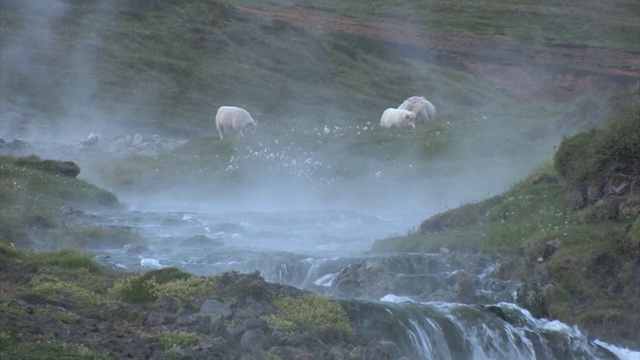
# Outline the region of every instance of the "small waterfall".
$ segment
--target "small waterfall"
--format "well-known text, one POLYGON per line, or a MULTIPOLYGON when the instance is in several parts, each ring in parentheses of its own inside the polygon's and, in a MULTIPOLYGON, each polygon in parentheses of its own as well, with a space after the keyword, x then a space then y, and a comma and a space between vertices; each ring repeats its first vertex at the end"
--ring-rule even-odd
MULTIPOLYGON (((640 353, 597 341, 591 341, 576 328, 559 322, 533 318, 530 313, 511 303, 519 283, 511 280, 505 280, 495 274, 496 262, 492 256, 484 254, 404 254, 374 255, 348 251, 356 233, 363 237, 371 231, 368 222, 364 230, 360 228, 362 216, 353 213, 312 212, 289 214, 230 213, 226 214, 165 213, 107 214, 103 218, 85 220, 109 226, 122 226, 134 228, 147 237, 146 250, 140 253, 116 249, 96 250, 96 260, 109 267, 134 270, 173 266, 198 275, 208 275, 230 271, 249 273, 257 271, 268 281, 286 284, 340 299, 360 336, 376 341, 381 339, 395 344, 397 357, 405 356, 410 359, 519 359, 581 359, 626 359, 640 360, 640 353), (223 241, 224 245, 181 246, 184 240, 207 233, 212 245, 223 241), (323 247, 328 239, 340 246, 330 251, 323 247), (308 251, 299 251, 304 244, 308 251)), ((386 221, 377 225, 385 229, 390 224, 386 221)))
POLYGON ((397 344, 397 355, 415 359, 469 360, 528 359, 534 360, 573 359, 619 359, 615 355, 595 342, 590 341, 576 329, 557 322, 535 319, 525 310, 514 305, 505 303, 489 306, 468 305, 451 303, 391 303, 342 300, 353 323, 357 324, 359 336, 370 336, 374 338, 382 338, 397 344))

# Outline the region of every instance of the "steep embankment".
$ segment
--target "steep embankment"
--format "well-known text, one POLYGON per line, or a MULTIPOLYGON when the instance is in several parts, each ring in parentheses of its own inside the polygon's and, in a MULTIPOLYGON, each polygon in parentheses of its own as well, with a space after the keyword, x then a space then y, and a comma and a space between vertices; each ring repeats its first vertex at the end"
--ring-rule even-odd
POLYGON ((494 197, 444 212, 425 220, 415 234, 379 241, 373 247, 379 251, 448 251, 452 249, 470 249, 500 253, 506 256, 501 260, 500 271, 505 277, 523 281, 529 288, 517 301, 537 316, 557 318, 578 325, 593 335, 616 342, 622 341, 637 349, 638 330, 636 325, 640 320, 640 206, 640 95, 637 91, 631 98, 612 104, 611 120, 606 127, 582 133, 562 141, 555 155, 553 167, 548 164, 504 193, 494 197))

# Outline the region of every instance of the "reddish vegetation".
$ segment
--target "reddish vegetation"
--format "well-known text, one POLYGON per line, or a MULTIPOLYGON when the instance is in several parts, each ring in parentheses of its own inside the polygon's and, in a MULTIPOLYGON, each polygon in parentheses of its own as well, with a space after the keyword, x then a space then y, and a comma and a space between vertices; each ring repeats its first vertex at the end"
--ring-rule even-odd
POLYGON ((285 8, 273 9, 246 7, 240 9, 262 17, 286 22, 298 27, 306 28, 316 31, 343 31, 395 44, 406 48, 407 53, 416 48, 414 53, 429 57, 430 62, 451 66, 481 77, 498 87, 521 99, 535 98, 558 101, 570 100, 583 95, 599 93, 607 93, 640 81, 640 53, 547 41, 546 47, 535 47, 530 44, 513 45, 498 38, 483 38, 470 34, 456 35, 423 31, 410 26, 387 23, 360 22, 352 18, 341 16, 330 10, 312 7, 294 6, 285 8))

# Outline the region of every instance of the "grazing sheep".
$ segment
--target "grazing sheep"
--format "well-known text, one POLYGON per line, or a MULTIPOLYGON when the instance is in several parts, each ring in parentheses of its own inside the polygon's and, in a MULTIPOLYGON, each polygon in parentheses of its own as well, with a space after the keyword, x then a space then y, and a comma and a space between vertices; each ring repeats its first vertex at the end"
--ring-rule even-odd
POLYGON ((416 114, 410 111, 392 108, 389 108, 384 111, 380 121, 380 126, 387 128, 394 126, 409 125, 415 128, 415 124, 416 114))
POLYGON ((256 132, 257 123, 246 110, 238 107, 230 106, 221 106, 218 110, 216 116, 216 127, 220 135, 220 139, 224 139, 224 134, 231 130, 237 132, 239 137, 244 137, 244 133, 253 134, 256 132))
POLYGON ((434 121, 436 113, 436 110, 433 104, 431 103, 423 97, 414 96, 405 100, 397 109, 401 109, 411 111, 416 114, 416 123, 421 124, 434 121))

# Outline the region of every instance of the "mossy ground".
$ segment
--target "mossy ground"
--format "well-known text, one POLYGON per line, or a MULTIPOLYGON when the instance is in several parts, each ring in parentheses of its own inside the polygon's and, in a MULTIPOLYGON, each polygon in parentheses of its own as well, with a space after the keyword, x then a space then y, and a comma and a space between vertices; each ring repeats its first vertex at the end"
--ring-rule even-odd
POLYGON ((621 196, 631 199, 638 190, 638 181, 640 174, 640 116, 637 97, 632 96, 624 111, 616 110, 607 126, 565 139, 557 151, 554 162, 547 163, 502 194, 441 213, 424 221, 416 233, 377 241, 373 249, 377 251, 416 251, 437 252, 444 248, 468 251, 483 251, 496 252, 523 258, 521 269, 512 269, 511 275, 520 279, 529 279, 538 271, 538 280, 555 283, 555 291, 548 301, 549 315, 581 326, 588 331, 618 337, 633 338, 633 328, 640 318, 640 304, 636 295, 640 290, 637 275, 640 271, 640 248, 637 241, 637 226, 640 216, 637 211, 625 213, 619 209, 620 199, 617 195, 590 203, 578 210, 567 208, 566 196, 568 191, 586 194, 589 181, 625 177, 628 187, 621 196), (550 242, 555 244, 555 252, 547 253, 550 242))
POLYGON ((42 249, 58 249, 64 247, 87 248, 106 247, 120 247, 129 243, 141 243, 141 236, 124 228, 112 228, 104 226, 67 226, 65 219, 69 212, 112 211, 122 209, 122 205, 114 194, 87 182, 87 181, 63 174, 69 166, 66 162, 41 159, 34 157, 22 158, 0 155, 0 236, 22 247, 36 247, 42 249))
MULTIPOLYGON (((98 317, 124 328, 139 326, 147 311, 153 311, 156 301, 162 296, 175 298, 177 307, 182 308, 196 299, 215 298, 240 307, 249 302, 269 302, 276 311, 264 318, 282 332, 309 332, 322 337, 326 341, 335 343, 354 340, 354 329, 350 326, 346 314, 339 304, 331 299, 304 293, 300 290, 266 283, 257 273, 244 275, 233 273, 225 273, 208 277, 197 277, 174 268, 165 268, 138 274, 130 274, 109 270, 95 263, 88 254, 68 249, 52 252, 43 252, 19 249, 0 238, 0 264, 3 270, 3 292, 0 297, 0 357, 26 359, 72 359, 109 359, 114 358, 105 352, 101 341, 95 344, 91 334, 95 331, 90 324, 98 317), (70 326, 84 327, 85 331, 67 339, 68 343, 61 341, 59 331, 70 326)), ((175 355, 170 350, 176 347, 188 348, 207 338, 207 333, 182 330, 165 330, 152 333, 145 327, 136 330, 136 336, 141 335, 140 343, 156 349, 157 353, 170 358, 175 355)), ((227 318, 230 327, 237 320, 227 318)), ((111 336, 102 332, 99 336, 111 336)))

